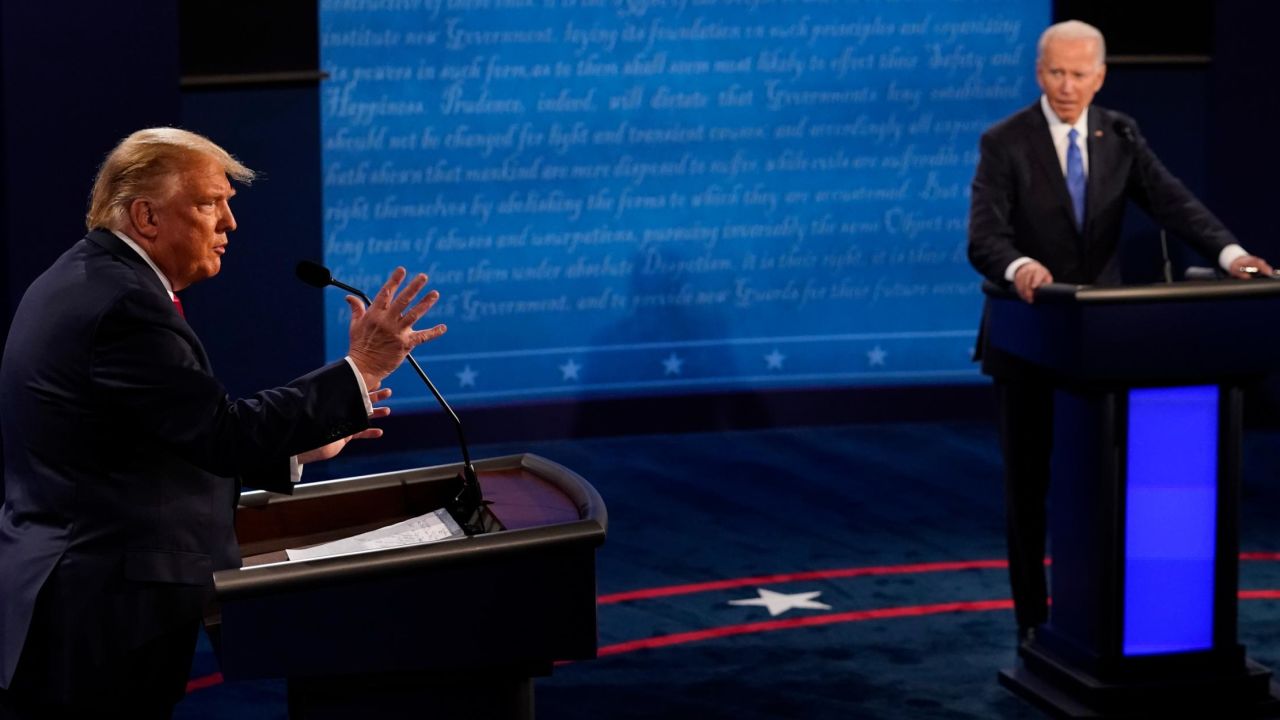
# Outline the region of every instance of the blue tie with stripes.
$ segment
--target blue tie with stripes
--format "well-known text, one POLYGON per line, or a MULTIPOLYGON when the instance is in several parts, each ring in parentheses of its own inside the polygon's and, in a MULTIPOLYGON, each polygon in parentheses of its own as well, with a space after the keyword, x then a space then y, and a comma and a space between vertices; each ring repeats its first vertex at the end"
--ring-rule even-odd
POLYGON ((1077 142, 1080 133, 1073 127, 1068 134, 1069 142, 1066 159, 1066 180, 1073 207, 1077 228, 1082 230, 1085 214, 1085 191, 1086 181, 1081 152, 1077 142))

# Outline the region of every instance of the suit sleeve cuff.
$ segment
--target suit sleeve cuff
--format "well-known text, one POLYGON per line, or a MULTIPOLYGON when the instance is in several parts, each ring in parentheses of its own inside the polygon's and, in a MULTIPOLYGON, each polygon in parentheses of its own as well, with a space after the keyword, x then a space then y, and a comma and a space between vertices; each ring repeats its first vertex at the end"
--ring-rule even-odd
POLYGON ((366 416, 371 416, 373 412, 373 408, 366 385, 360 372, 358 371, 351 358, 348 356, 344 358, 351 370, 358 384, 365 408, 366 416))

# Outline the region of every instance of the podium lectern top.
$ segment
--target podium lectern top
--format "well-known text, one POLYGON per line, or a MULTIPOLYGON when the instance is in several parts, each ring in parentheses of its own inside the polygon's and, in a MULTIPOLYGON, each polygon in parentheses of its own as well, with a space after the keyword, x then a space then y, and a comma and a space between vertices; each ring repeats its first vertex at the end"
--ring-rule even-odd
POLYGON ((221 664, 227 678, 338 676, 364 674, 522 668, 525 676, 549 669, 552 662, 596 656, 595 551, 605 540, 608 512, 596 491, 575 472, 546 459, 528 453, 475 462, 483 492, 505 530, 425 544, 290 562, 282 550, 346 537, 432 511, 451 499, 460 465, 446 465, 302 485, 290 496, 246 492, 236 516, 245 568, 215 572, 221 664))
POLYGON ((1141 383, 1200 382, 1270 372, 1280 363, 1280 337, 1258 330, 1280 314, 1280 281, 1260 280, 1226 281, 1107 287, 1049 284, 1037 290, 1034 303, 1024 303, 1009 289, 985 282, 983 290, 988 297, 986 330, 994 347, 1073 380, 1141 383))

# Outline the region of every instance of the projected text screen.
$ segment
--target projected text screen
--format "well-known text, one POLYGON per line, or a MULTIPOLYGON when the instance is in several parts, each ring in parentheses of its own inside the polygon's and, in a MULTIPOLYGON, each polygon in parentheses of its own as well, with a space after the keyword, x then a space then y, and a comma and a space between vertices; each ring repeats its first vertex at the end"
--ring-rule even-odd
MULTIPOLYGON (((1033 73, 1036 37, 1049 20, 1049 2, 984 0, 321 0, 321 53, 327 79, 322 96, 325 261, 339 278, 373 293, 396 264, 427 273, 443 297, 429 319, 449 325, 448 335, 415 353, 445 393, 462 404, 661 393, 965 381, 979 377, 970 359, 980 310, 979 279, 965 257, 968 196, 981 131, 1038 96, 1033 73)), ((345 353, 348 309, 336 291, 326 299, 328 354, 345 353)), ((395 383, 401 404, 430 403, 426 390, 409 381, 395 383)))

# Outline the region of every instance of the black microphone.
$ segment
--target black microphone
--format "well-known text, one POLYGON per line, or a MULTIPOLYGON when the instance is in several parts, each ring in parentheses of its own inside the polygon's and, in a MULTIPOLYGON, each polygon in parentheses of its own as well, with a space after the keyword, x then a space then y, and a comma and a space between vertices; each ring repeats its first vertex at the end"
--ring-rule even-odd
POLYGON ((1132 126, 1123 120, 1116 120, 1113 124, 1113 130, 1125 140, 1128 144, 1135 144, 1137 140, 1135 132, 1132 126))
MULTIPOLYGON (((335 283, 331 273, 328 268, 313 262, 304 260, 299 262, 296 267, 296 274, 299 279, 311 286, 321 289, 335 283)), ((364 293, 357 289, 350 287, 342 287, 364 299, 367 305, 368 300, 364 293)))
MULTIPOLYGON (((463 460, 463 471, 460 477, 461 487, 446 509, 468 536, 483 533, 496 526, 496 520, 488 510, 471 458, 460 419, 411 354, 407 354, 406 359, 427 387, 438 403, 451 419, 456 431, 463 460)), ((329 269, 316 263, 303 260, 296 265, 296 276, 305 283, 320 289, 331 285, 356 295, 368 306, 372 304, 368 296, 360 290, 335 279, 329 269)))

